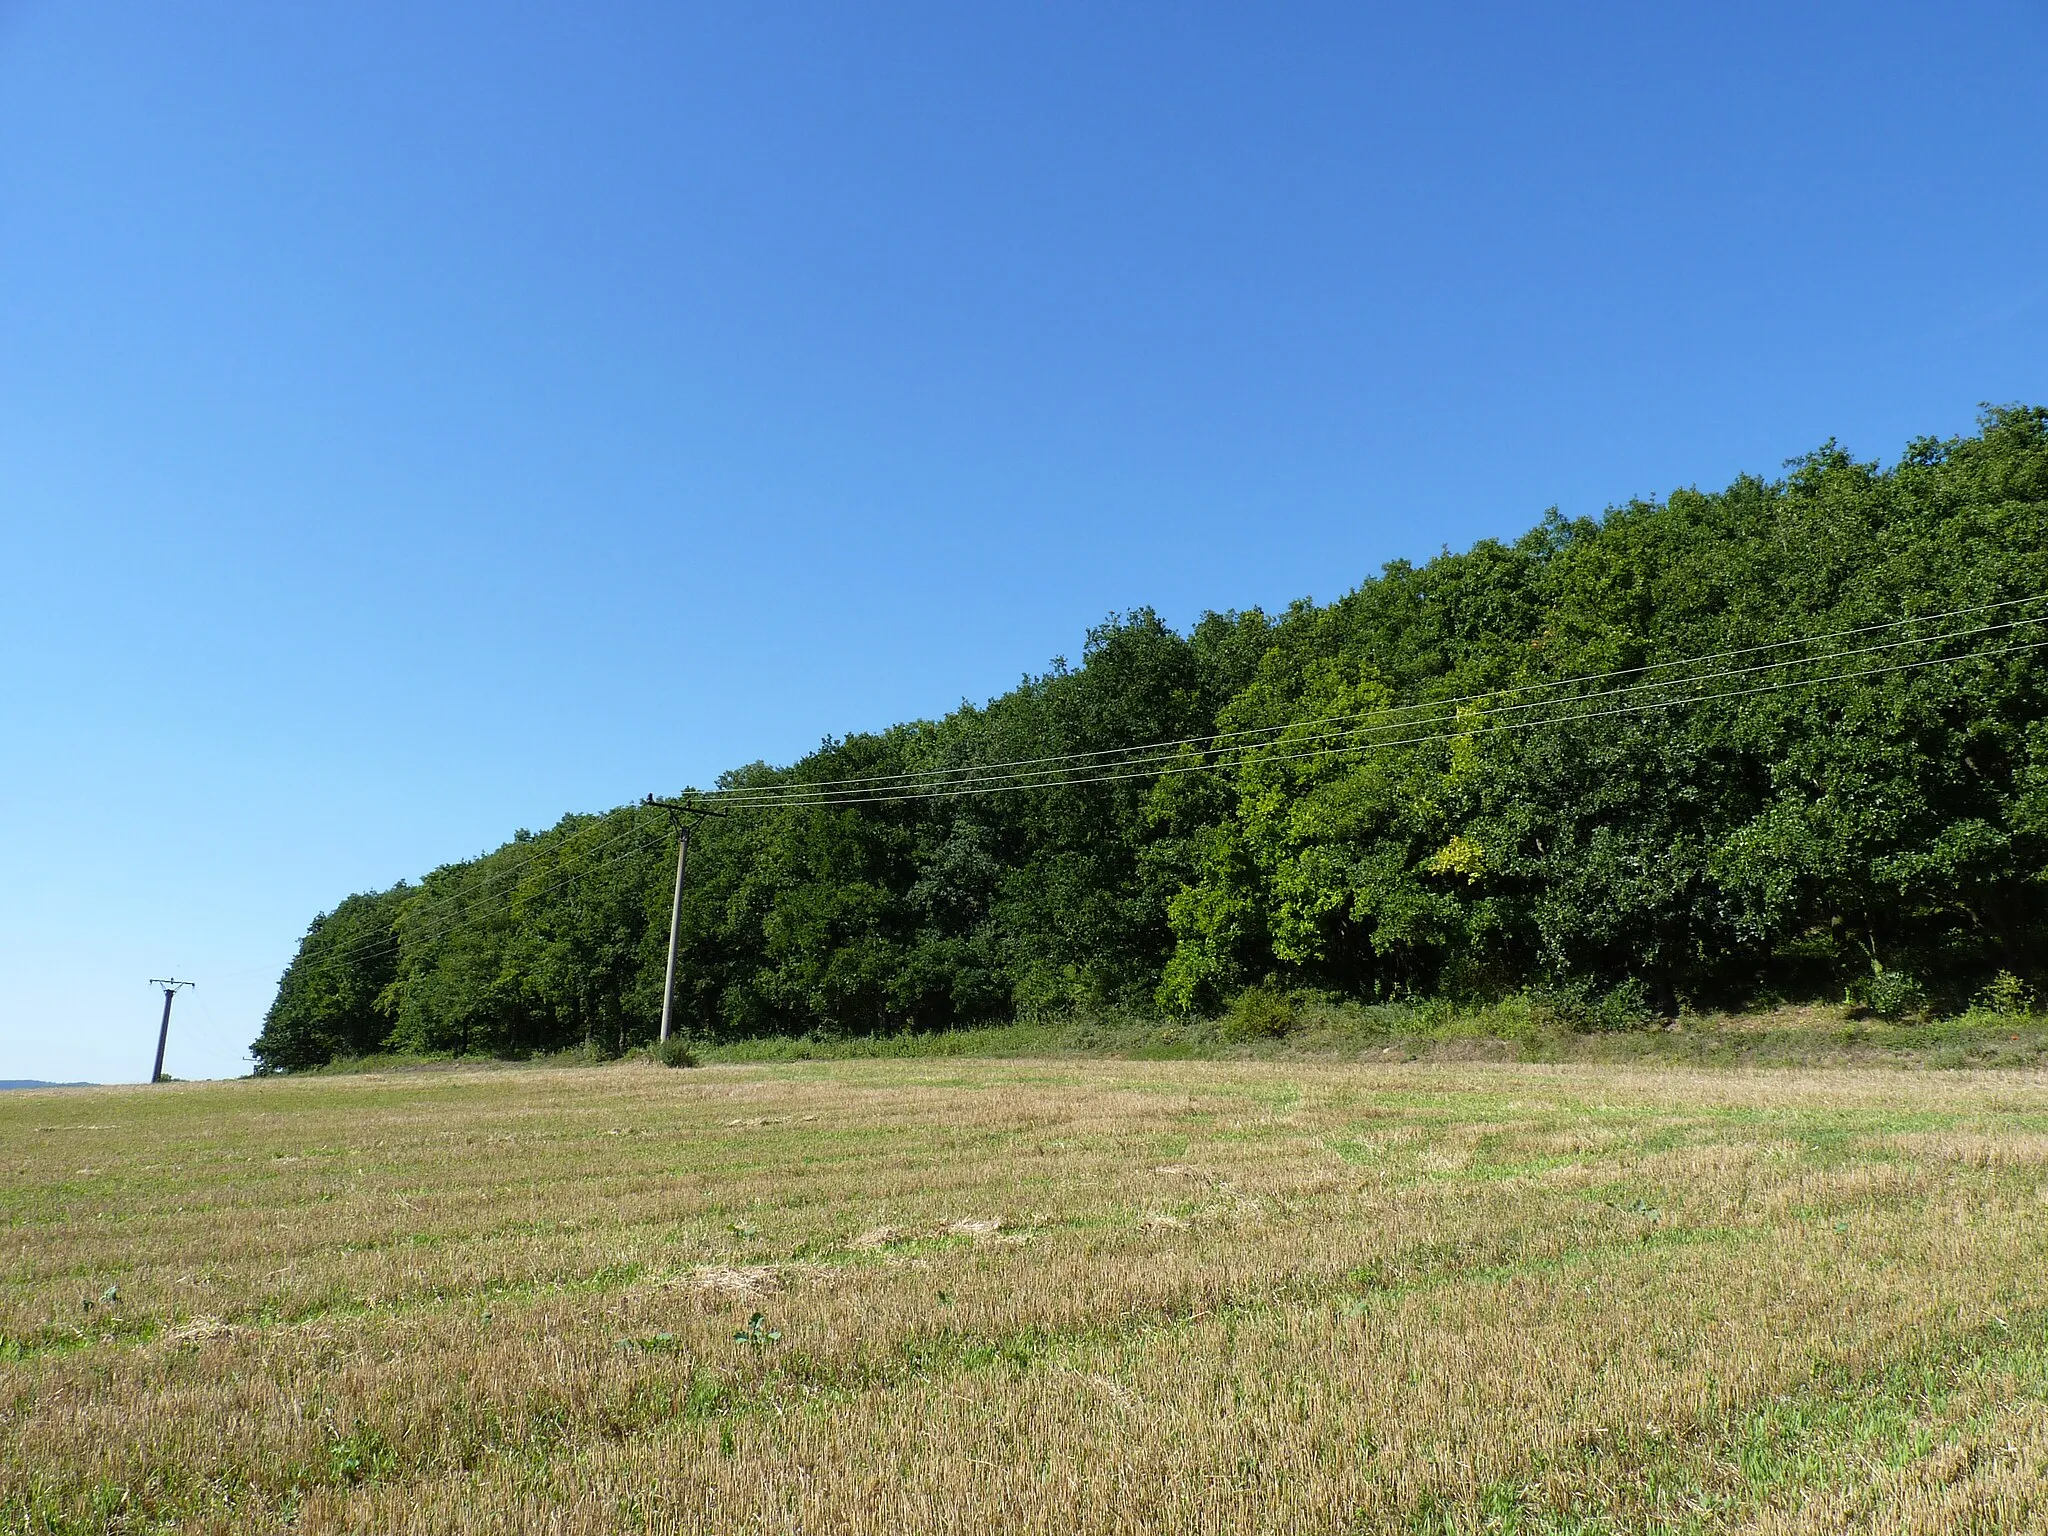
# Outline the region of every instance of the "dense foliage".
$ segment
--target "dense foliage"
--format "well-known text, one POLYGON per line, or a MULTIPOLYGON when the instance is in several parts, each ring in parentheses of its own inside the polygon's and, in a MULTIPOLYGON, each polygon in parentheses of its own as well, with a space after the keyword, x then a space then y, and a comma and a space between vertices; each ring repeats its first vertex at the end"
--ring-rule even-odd
MULTIPOLYGON (((1214 770, 893 804, 737 811, 694 834, 678 984, 681 1017, 701 1036, 921 1029, 1086 1007, 1211 1011, 1248 986, 1306 987, 1359 998, 1498 995, 1527 988, 1651 1009, 1858 988, 1882 1004, 1963 998, 2001 972, 2037 980, 2048 917, 2048 653, 2019 650, 2048 629, 2026 626, 1938 653, 1975 658, 1811 686, 1734 691, 1683 707, 1521 723, 1469 703, 1433 739, 1318 750, 1330 726, 1387 703, 1510 698, 1517 687, 2048 593, 2048 409, 1992 410, 1973 438, 1917 441, 1887 470, 1828 446, 1790 466, 1787 477, 1618 507, 1599 520, 1548 518, 1521 539, 1388 568, 1331 605, 1208 615, 1183 635, 1141 610, 1091 632, 1083 655, 978 708, 827 743, 787 770, 756 764, 724 776, 724 788, 787 784, 1110 749, 1226 731, 1279 730, 1214 770)), ((313 924, 283 980, 254 1053, 272 1071, 375 1050, 521 1053, 585 1043, 611 1051, 651 1037, 658 1013, 674 844, 659 814, 628 807, 563 823, 388 891, 352 897, 313 924)), ((1882 652, 1876 665, 1938 652, 1882 652)))

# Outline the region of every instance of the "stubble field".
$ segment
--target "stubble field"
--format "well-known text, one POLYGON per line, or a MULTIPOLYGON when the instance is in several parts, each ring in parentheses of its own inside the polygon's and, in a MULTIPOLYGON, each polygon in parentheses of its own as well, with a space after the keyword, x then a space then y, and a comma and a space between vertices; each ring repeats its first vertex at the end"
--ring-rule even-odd
POLYGON ((0 1295, 0 1526, 24 1530, 562 1531, 2048 1531, 2048 1080, 2033 1072, 1729 1071, 1600 1065, 910 1060, 419 1073, 0 1096, 6 1263, 0 1295))

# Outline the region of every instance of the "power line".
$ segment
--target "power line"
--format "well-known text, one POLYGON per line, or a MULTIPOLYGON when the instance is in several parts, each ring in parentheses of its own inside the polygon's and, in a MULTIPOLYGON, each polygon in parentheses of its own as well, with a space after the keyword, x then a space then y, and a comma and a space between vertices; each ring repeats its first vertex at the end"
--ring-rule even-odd
MULTIPOLYGON (((1114 761, 1081 761, 1113 757, 1112 751, 983 766, 974 778, 936 787, 831 789, 833 780, 791 785, 775 796, 709 792, 698 799, 741 809, 854 807, 1063 788, 1196 774, 1257 765, 1303 762, 1367 750, 1383 750, 1635 715, 1835 683, 1856 681, 1978 660, 1991 661, 2048 649, 2046 640, 1804 677, 1780 678, 1743 687, 1701 690, 1706 684, 1808 665, 1821 666, 1910 646, 2009 634, 2048 621, 2044 615, 1846 650, 1638 683, 1566 697, 1464 712, 1455 726, 1391 739, 1368 734, 1422 721, 1384 720, 1378 711, 1120 749, 1114 761), (1348 719, 1367 721, 1351 728, 1283 741, 1286 732, 1348 719), (1671 688, 1691 691, 1592 710, 1583 707, 1671 688), (1235 742, 1214 755, 1190 760, 1187 750, 1225 739, 1235 742), (1046 769, 1047 762, 1076 762, 1078 769, 1046 769), (1278 746, 1303 748, 1279 753, 1260 749, 1278 746)), ((513 889, 496 901, 472 901, 435 928, 399 928, 325 953, 322 960, 347 964, 390 950, 428 944, 529 901, 540 901, 649 846, 654 832, 633 821, 586 850, 598 861, 534 891, 513 889)), ((1400 708, 1409 713, 1509 694, 1769 652, 1796 644, 1881 632, 1898 626, 2048 600, 2035 597, 1680 660, 1400 708)), ((586 828, 578 828, 556 843, 541 842, 499 880, 521 878, 543 854, 563 858, 586 828)))
MULTIPOLYGON (((546 843, 537 838, 521 859, 505 868, 489 872, 483 893, 447 894, 435 900, 424 883, 415 889, 414 900, 444 909, 460 905, 464 909, 450 917, 441 929, 430 929, 414 936, 426 941, 477 917, 488 916, 516 905, 521 893, 515 888, 542 852, 560 852, 576 834, 572 833, 559 843, 546 843), (502 901, 493 905, 486 901, 493 887, 505 893, 502 901)), ((327 952, 337 958, 354 958, 375 953, 379 949, 397 946, 400 937, 394 932, 352 940, 348 945, 327 952)), ((596 846, 601 848, 619 840, 617 835, 596 846)))
MULTIPOLYGON (((1694 688, 1710 682, 1809 665, 1820 665, 1912 646, 1983 637, 2048 623, 2048 615, 1963 630, 1700 674, 1632 684, 1593 693, 1459 712, 1460 725, 1451 736, 1472 734, 1473 723, 1499 716, 1544 711, 1526 723, 1546 724, 1568 719, 1598 717, 1574 711, 1580 706, 1661 689, 1694 688)), ((973 780, 933 785, 911 776, 902 788, 820 791, 804 783, 750 791, 712 792, 715 803, 756 808, 820 805, 888 804, 906 800, 1118 781, 1148 775, 1128 772, 1076 778, 1069 769, 1047 768, 1006 772, 990 771, 973 780)), ((1088 769, 1165 769, 1209 738, 1193 738, 1186 741, 1133 747, 1117 760, 1086 765, 1088 769)), ((1376 723, 1368 722, 1297 738, 1293 744, 1340 740, 1348 745, 1328 750, 1377 745, 1408 745, 1439 737, 1410 737, 1392 741, 1363 740, 1368 732, 1397 730, 1420 721, 1392 720, 1376 723)), ((1359 717, 1350 714, 1262 729, 1265 742, 1241 742, 1225 748, 1215 763, 1225 765, 1304 726, 1318 726, 1359 717)), ((1800 682, 1826 682, 1837 676, 1860 677, 1880 673, 1827 674, 1800 682)), ((1715 696, 1743 697, 1743 690, 1724 690, 1715 696)))
MULTIPOLYGON (((1899 628, 2048 602, 2048 595, 2037 594, 1902 618, 1631 667, 1512 686, 1322 718, 1321 724, 1441 709, 1540 690, 1552 690, 1609 681, 1677 667, 1691 667, 1803 645, 1811 645, 1899 628)), ((1286 725, 1246 728, 1133 746, 836 779, 796 781, 788 786, 764 786, 705 791, 705 795, 731 800, 786 787, 817 790, 919 782, 953 776, 979 779, 996 772, 1053 764, 1072 763, 1187 746, 1205 747, 1219 741, 1285 733, 1298 721, 1286 725)), ((1913 637, 1915 641, 1955 637, 1965 631, 1951 631, 1945 636, 1913 637)))
MULTIPOLYGON (((1458 712, 1464 720, 1541 710, 1663 688, 1691 686, 1705 681, 1822 662, 1940 641, 1972 638, 2047 621, 2045 616, 1931 636, 1918 636, 1882 644, 1695 675, 1640 682, 1609 690, 1458 712)), ((1415 722, 1390 717, 1425 709, 1443 712, 1461 700, 1442 700, 1375 711, 1330 716, 1210 737, 1144 745, 1091 755, 1117 760, 1090 764, 1087 768, 1136 766, 1148 762, 1173 760, 1182 749, 1206 747, 1229 736, 1275 738, 1309 725, 1327 725, 1355 719, 1367 722, 1300 740, 1326 740, 1353 736, 1369 730, 1398 730, 1415 722)), ((812 799, 822 786, 803 782, 785 785, 712 792, 721 803, 762 805, 812 799)), ((976 772, 970 782, 1015 781, 1020 788, 1067 781, 1068 768, 1007 770, 996 764, 976 772)), ((932 788, 934 778, 913 772, 897 776, 900 783, 886 787, 825 791, 839 804, 865 797, 887 800, 897 788, 932 788)), ((1224 751, 1241 751, 1262 743, 1242 740, 1224 751)))
MULTIPOLYGON (((869 798, 839 799, 824 798, 791 802, 799 806, 881 804, 1047 788, 1063 788, 1212 771, 1245 764, 1300 761, 1352 751, 1420 745, 1471 737, 1480 733, 1464 728, 1390 740, 1371 740, 1292 753, 1251 756, 1246 748, 1236 756, 1081 778, 1025 783, 1009 782, 903 793, 885 800, 869 798)), ((1509 722, 1492 728, 1500 731, 1521 730, 1623 716, 1840 681, 1849 681, 1977 659, 1989 659, 2048 648, 2048 640, 1959 656, 1930 658, 1843 674, 1787 680, 1745 688, 1649 702, 1605 711, 1561 712, 1553 716, 1509 722)))
MULTIPOLYGON (((323 958, 351 961, 371 956, 385 949, 401 949, 407 940, 423 945, 472 923, 509 911, 523 900, 538 900, 587 878, 652 842, 655 833, 638 824, 637 815, 634 825, 592 846, 587 853, 592 856, 609 847, 615 850, 592 865, 533 893, 512 888, 501 900, 479 906, 476 898, 466 904, 464 910, 437 928, 403 933, 396 931, 355 941, 340 949, 327 951, 323 958), (640 839, 624 849, 615 846, 637 834, 640 839)), ((535 850, 511 870, 503 873, 497 883, 503 885, 506 878, 524 876, 543 851, 560 854, 568 849, 569 839, 535 850)), ((452 903, 458 898, 442 897, 442 903, 452 903)))
MULTIPOLYGON (((373 954, 380 949, 402 949, 406 943, 427 944, 462 929, 511 911, 523 901, 539 900, 591 877, 628 856, 652 845, 657 833, 644 831, 639 839, 626 847, 618 848, 589 866, 536 891, 512 890, 499 900, 479 906, 473 902, 438 927, 421 931, 399 930, 364 941, 355 950, 337 952, 345 956, 373 954)), ((620 840, 615 838, 597 846, 602 848, 620 840)))
MULTIPOLYGON (((501 889, 518 881, 541 854, 566 849, 574 838, 587 829, 579 826, 563 836, 562 840, 550 842, 547 833, 540 834, 525 845, 527 852, 523 858, 505 868, 491 871, 487 877, 490 884, 501 889)), ((230 979, 267 972, 269 966, 259 966, 228 974, 230 979)), ((373 948, 385 942, 382 937, 357 942, 373 948)), ((596 845, 601 848, 632 832, 630 827, 627 831, 596 845)), ((592 817, 588 825, 604 825, 606 817, 592 817)), ((414 890, 424 899, 428 887, 423 883, 414 890)), ((445 896, 439 899, 444 905, 457 901, 457 897, 445 896)), ((495 850, 486 850, 478 859, 490 857, 495 850)), ((510 893, 515 904, 518 896, 516 890, 510 893)), ((338 955, 344 951, 330 951, 338 955)), ((472 894, 471 901, 479 899, 472 894)), ((476 861, 455 861, 459 863, 476 861)))

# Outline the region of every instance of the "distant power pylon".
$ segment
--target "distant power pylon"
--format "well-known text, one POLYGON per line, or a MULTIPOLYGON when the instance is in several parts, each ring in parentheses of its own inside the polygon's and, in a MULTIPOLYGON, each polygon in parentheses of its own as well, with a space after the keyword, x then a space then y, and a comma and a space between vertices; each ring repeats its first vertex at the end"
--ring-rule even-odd
POLYGON ((173 1001, 178 989, 196 986, 195 982, 173 979, 151 978, 151 984, 164 988, 164 1005, 152 1076, 150 1080, 152 1084, 161 1082, 173 1001))

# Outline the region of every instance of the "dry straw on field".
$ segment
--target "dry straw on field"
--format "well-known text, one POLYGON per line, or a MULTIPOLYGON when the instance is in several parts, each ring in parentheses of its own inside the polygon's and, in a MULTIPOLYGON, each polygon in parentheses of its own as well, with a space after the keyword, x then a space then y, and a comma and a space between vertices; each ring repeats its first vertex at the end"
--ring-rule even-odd
POLYGON ((605 1531, 1928 1531, 2048 1530, 2048 1084, 2030 1075, 1742 1074, 1594 1067, 903 1061, 764 1067, 477 1072, 15 1095, 0 1100, 9 1261, 0 1311, 0 1525, 36 1530, 605 1531))

